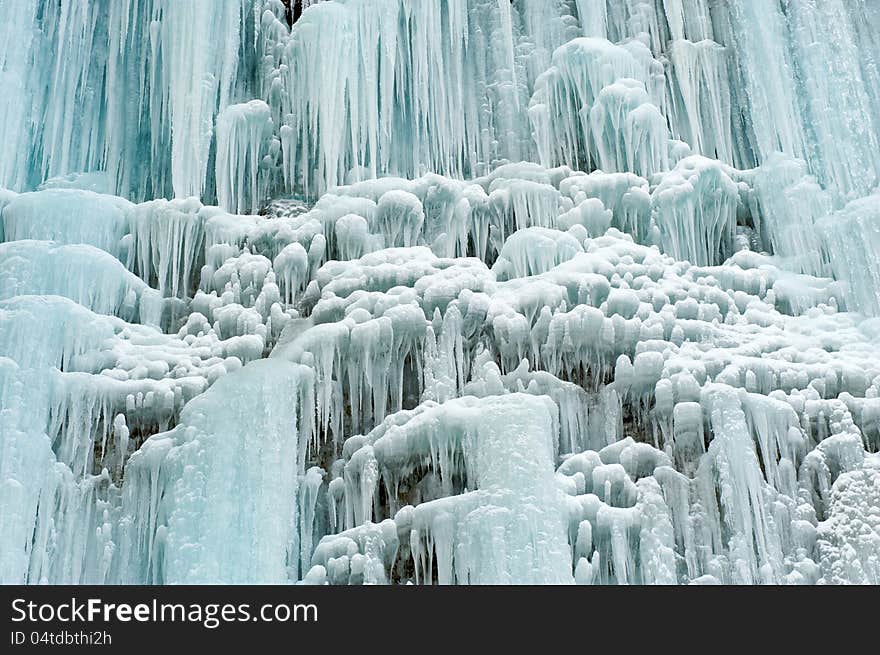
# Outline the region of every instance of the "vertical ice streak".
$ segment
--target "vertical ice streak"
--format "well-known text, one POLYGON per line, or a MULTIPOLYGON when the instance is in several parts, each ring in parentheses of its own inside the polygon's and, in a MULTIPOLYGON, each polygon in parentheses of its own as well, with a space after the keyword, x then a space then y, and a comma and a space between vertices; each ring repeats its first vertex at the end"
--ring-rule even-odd
POLYGON ((225 378, 184 408, 179 426, 171 432, 153 436, 128 465, 132 484, 127 486, 123 509, 128 513, 130 532, 122 558, 130 567, 131 582, 144 579, 159 583, 251 582, 278 583, 288 580, 296 569, 299 553, 296 497, 299 472, 297 452, 308 441, 309 407, 299 404, 311 385, 311 371, 280 360, 256 362, 225 378), (276 398, 251 416, 248 409, 270 393, 276 398))

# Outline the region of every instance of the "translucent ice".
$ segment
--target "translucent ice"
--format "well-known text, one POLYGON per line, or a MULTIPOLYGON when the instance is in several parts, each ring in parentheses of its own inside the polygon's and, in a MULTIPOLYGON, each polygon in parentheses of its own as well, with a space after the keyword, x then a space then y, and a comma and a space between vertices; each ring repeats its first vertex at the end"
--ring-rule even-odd
POLYGON ((290 3, 277 0, 0 0, 0 583, 249 583, 361 584, 508 583, 655 584, 832 584, 879 583, 880 289, 880 11, 866 0, 348 0, 290 3))

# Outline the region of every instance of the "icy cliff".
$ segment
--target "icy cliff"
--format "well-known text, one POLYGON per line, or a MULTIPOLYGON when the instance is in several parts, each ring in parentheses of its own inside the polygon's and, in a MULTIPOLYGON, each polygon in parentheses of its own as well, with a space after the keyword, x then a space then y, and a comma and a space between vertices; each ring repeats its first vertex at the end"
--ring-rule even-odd
POLYGON ((279 0, 0 0, 0 582, 6 583, 827 584, 880 582, 880 10, 871 0, 310 0, 288 8, 279 0))

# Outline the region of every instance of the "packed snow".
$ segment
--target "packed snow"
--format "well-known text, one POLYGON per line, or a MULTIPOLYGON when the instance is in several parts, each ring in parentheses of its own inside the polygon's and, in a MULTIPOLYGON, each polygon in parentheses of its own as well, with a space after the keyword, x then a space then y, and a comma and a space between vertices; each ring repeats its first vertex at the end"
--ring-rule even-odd
POLYGON ((281 0, 19 0, 0 0, 0 583, 120 584, 227 583, 372 584, 880 584, 880 9, 872 2, 752 0, 311 0, 291 26, 281 0))

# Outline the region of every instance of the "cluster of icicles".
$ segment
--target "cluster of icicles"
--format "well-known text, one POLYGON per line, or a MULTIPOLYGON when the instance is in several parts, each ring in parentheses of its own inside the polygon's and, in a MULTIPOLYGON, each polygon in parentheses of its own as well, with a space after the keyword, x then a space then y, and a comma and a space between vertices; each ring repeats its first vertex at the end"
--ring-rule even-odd
POLYGON ((0 582, 135 583, 485 584, 880 583, 880 196, 871 194, 879 175, 880 76, 874 66, 880 16, 864 2, 850 2, 835 23, 814 3, 692 0, 422 0, 313 1, 291 29, 278 0, 121 1, 100 12, 96 1, 25 2, 30 12, 0 0, 0 10, 26 38, 3 42, 0 161, 0 266, 0 582), (828 77, 818 47, 836 48, 842 74, 828 77), (45 39, 70 50, 65 60, 41 60, 45 39), (226 49, 211 46, 218 32, 229 36, 226 49))

